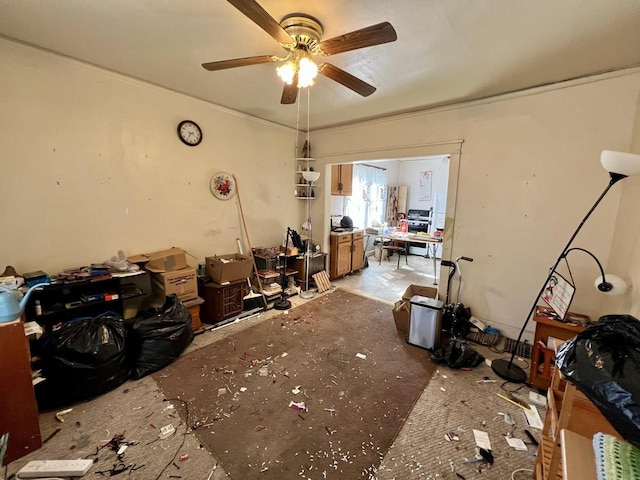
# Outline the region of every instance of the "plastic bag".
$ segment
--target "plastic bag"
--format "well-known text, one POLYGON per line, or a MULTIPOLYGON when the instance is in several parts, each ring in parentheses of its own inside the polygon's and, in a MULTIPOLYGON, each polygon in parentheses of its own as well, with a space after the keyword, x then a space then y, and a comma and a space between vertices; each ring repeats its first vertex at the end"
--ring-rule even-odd
POLYGON ((603 415, 622 436, 629 442, 640 445, 640 321, 631 315, 608 315, 602 317, 595 323, 589 326, 575 337, 562 344, 556 356, 556 364, 565 377, 593 402, 603 415))
POLYGON ((485 357, 480 354, 470 345, 467 342, 451 339, 447 345, 434 351, 432 355, 433 360, 440 364, 444 364, 454 369, 465 368, 473 368, 484 362, 485 357))
POLYGON ((42 339, 43 374, 46 379, 45 388, 39 402, 46 405, 55 405, 87 399, 109 391, 124 383, 128 378, 127 351, 126 353, 127 331, 122 317, 115 312, 106 312, 96 317, 85 317, 71 320, 52 332, 42 339))
POLYGON ((131 348, 132 362, 131 377, 137 379, 141 378, 166 366, 176 360, 193 339, 192 323, 191 316, 188 310, 174 293, 166 298, 166 302, 160 309, 154 308, 145 310, 131 325, 131 348))

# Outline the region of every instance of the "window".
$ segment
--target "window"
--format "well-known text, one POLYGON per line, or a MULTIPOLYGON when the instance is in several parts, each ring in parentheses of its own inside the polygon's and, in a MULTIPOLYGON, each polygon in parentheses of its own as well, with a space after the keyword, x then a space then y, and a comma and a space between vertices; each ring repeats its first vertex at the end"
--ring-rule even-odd
POLYGON ((352 195, 349 199, 345 208, 346 214, 351 217, 355 226, 362 228, 373 225, 376 223, 380 225, 384 223, 386 201, 387 185, 387 173, 386 169, 360 164, 355 164, 353 171, 353 186, 352 195))

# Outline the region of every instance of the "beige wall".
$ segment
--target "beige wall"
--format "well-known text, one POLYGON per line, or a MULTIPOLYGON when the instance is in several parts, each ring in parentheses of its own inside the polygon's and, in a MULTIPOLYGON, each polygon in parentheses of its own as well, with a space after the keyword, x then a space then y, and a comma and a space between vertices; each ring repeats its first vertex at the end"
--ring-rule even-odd
MULTIPOLYGON (((106 259, 121 249, 130 254, 174 246, 185 248, 199 260, 208 254, 236 252, 235 238, 243 236, 236 198, 222 203, 209 194, 209 180, 216 171, 227 171, 237 176, 253 245, 275 245, 281 241, 288 223, 295 228, 304 218, 303 204, 293 200, 295 132, 237 114, 179 94, 0 39, 0 88, 4 94, 0 113, 2 241, 0 245, 0 265, 12 265, 22 272, 38 269, 49 271, 106 259), (179 121, 188 117, 204 128, 204 142, 194 149, 179 143, 175 130, 179 121)), ((639 103, 640 73, 636 70, 575 84, 537 90, 487 101, 312 133, 315 154, 321 171, 323 164, 451 153, 448 210, 456 218, 455 230, 447 237, 445 256, 469 255, 476 260, 466 269, 461 299, 477 316, 513 336, 517 331, 544 277, 575 227, 608 181, 598 161, 601 149, 640 151, 639 103)), ((640 179, 628 179, 613 188, 574 244, 590 249, 614 272, 640 286, 637 207, 640 202, 640 179)), ((572 309, 595 317, 612 311, 638 314, 637 286, 627 297, 604 300, 591 287, 596 272, 591 260, 577 253, 570 258, 578 289, 572 309)), ((326 237, 328 195, 323 202, 313 202, 314 230, 326 237)), ((329 176, 325 170, 318 192, 328 191, 329 176)))
POLYGON ((209 182, 213 174, 222 170, 237 175, 250 236, 253 246, 272 246, 282 242, 288 222, 302 223, 302 203, 293 200, 295 131, 220 109, 202 101, 11 42, 0 40, 0 90, 3 94, 0 115, 1 174, 0 178, 2 233, 0 244, 0 266, 13 265, 20 273, 40 269, 52 274, 64 268, 104 261, 122 249, 127 255, 178 246, 194 255, 193 265, 208 255, 237 252, 236 238, 243 235, 236 197, 225 202, 210 195, 209 182), (199 147, 189 147, 179 142, 175 128, 182 119, 193 119, 204 129, 204 140, 199 147))
MULTIPOLYGON (((460 170, 450 180, 450 185, 457 185, 455 228, 445 247, 445 255, 474 257, 474 263, 465 268, 462 300, 476 316, 514 336, 519 329, 548 271, 582 218, 608 182, 608 174, 600 167, 599 156, 602 149, 629 151, 638 107, 640 76, 637 69, 578 82, 475 103, 322 131, 315 133, 316 155, 325 163, 364 159, 434 154, 455 151, 455 141, 463 141, 459 159, 452 155, 452 165, 460 170)), ((622 184, 616 185, 586 224, 574 245, 590 249, 607 266, 612 248, 622 184)), ((569 258, 577 289, 571 309, 598 318, 601 314, 620 310, 625 299, 617 298, 610 304, 594 292, 593 281, 598 270, 587 256, 576 252, 569 258)), ((639 222, 630 209, 622 212, 616 223, 632 222, 634 233, 616 237, 616 244, 636 247, 639 222)), ((449 196, 448 206, 456 198, 449 196)), ((447 283, 441 277, 441 289, 447 283)))

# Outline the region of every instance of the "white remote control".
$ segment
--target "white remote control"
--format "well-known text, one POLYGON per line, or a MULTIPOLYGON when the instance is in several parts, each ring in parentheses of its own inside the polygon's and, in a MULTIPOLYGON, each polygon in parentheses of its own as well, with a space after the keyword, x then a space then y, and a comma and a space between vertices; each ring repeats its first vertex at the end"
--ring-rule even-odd
POLYGON ((22 469, 18 471, 19 478, 25 478, 62 477, 77 477, 85 475, 93 464, 93 460, 87 459, 78 459, 76 460, 54 460, 32 461, 28 462, 22 469))

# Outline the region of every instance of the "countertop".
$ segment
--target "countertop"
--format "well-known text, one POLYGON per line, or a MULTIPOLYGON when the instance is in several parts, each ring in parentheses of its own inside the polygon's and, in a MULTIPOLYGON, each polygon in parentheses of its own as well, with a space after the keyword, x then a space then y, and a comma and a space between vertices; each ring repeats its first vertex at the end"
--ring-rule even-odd
POLYGON ((363 233, 364 231, 364 229, 360 228, 354 228, 353 230, 349 231, 331 231, 330 234, 331 235, 337 236, 347 234, 359 233, 363 233))

